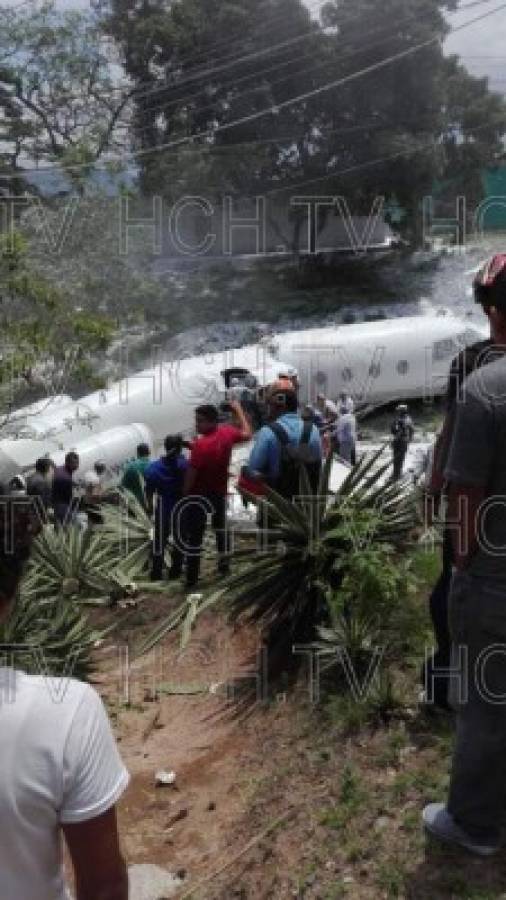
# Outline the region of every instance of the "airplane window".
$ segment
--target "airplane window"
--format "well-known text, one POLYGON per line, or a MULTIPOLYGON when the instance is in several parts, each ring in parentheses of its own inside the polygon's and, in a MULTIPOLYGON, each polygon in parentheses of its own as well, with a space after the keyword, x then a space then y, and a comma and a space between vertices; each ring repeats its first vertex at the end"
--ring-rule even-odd
POLYGON ((408 374, 409 368, 409 362, 406 360, 402 360, 397 363, 397 373, 404 376, 408 374))
POLYGON ((433 362, 441 361, 456 355, 461 348, 459 346, 452 338, 447 338, 434 343, 433 348, 433 362))
POLYGON ((342 380, 345 382, 349 382, 353 380, 353 374, 351 369, 347 368, 345 368, 342 372, 342 380))
POLYGON ((372 378, 377 378, 380 376, 381 372, 381 368, 379 364, 372 364, 369 369, 369 376, 372 378))

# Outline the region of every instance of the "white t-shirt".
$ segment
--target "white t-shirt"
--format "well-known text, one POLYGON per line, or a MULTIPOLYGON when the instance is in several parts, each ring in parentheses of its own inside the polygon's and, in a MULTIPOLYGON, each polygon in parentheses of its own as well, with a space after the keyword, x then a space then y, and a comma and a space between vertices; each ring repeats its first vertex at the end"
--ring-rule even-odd
POLYGON ((128 784, 129 776, 120 758, 105 709, 97 693, 88 685, 72 679, 35 677, 7 668, 0 669, 0 900, 63 900, 67 897, 62 870, 62 838, 60 825, 87 821, 101 815, 116 803, 128 784))
POLYGON ((356 440, 356 419, 353 413, 344 413, 338 418, 336 429, 337 437, 338 441, 345 443, 354 443, 356 440))
POLYGON ((338 414, 338 408, 336 404, 332 400, 326 399, 325 402, 325 414, 330 417, 337 416, 338 414))

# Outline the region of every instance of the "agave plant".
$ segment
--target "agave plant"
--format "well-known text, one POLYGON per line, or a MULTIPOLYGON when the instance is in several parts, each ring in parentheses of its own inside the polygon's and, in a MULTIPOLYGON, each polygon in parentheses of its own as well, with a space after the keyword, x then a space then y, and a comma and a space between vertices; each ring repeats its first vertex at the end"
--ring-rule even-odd
MULTIPOLYGON (((392 463, 382 463, 383 447, 374 454, 363 458, 349 474, 337 492, 331 493, 329 484, 332 461, 328 460, 323 471, 318 493, 313 497, 305 471, 301 471, 300 498, 291 503, 271 489, 261 498, 246 494, 247 499, 259 507, 260 518, 269 526, 263 534, 266 539, 255 554, 250 546, 235 553, 234 558, 239 570, 219 591, 204 600, 196 611, 195 604, 188 604, 185 633, 189 634, 188 618, 194 621, 200 611, 220 601, 225 603, 233 622, 240 620, 259 625, 268 649, 268 673, 271 680, 300 660, 292 654, 293 644, 315 640, 318 626, 333 626, 330 599, 343 587, 349 559, 363 549, 375 545, 397 552, 409 542, 417 522, 417 510, 413 494, 406 482, 393 482, 387 477, 392 463)), ((172 628, 179 626, 183 612, 181 608, 143 645, 150 648, 172 628)))
POLYGON ((15 666, 28 672, 56 676, 73 676, 83 679, 88 678, 93 670, 93 648, 98 640, 104 637, 106 631, 93 628, 85 612, 75 603, 64 597, 49 599, 43 599, 30 592, 21 590, 9 616, 0 629, 0 643, 4 653, 15 653, 15 666))
POLYGON ((145 508, 130 491, 118 488, 115 493, 117 502, 113 504, 103 504, 100 509, 103 524, 99 527, 104 540, 114 547, 115 554, 128 560, 142 572, 147 572, 150 566, 154 531, 153 521, 145 508))
POLYGON ((131 598, 143 592, 161 590, 160 586, 144 580, 144 574, 142 570, 143 554, 142 548, 137 547, 122 558, 118 552, 118 544, 102 533, 100 529, 83 531, 76 526, 56 531, 49 526, 44 528, 34 542, 29 565, 22 583, 22 591, 24 595, 54 600, 63 597, 88 605, 107 605, 126 598, 131 598))

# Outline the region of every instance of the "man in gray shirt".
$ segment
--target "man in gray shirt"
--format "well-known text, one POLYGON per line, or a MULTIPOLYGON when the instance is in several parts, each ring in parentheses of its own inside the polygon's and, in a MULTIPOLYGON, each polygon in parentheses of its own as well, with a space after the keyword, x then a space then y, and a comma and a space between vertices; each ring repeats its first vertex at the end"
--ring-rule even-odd
MULTIPOLYGON (((447 805, 431 804, 423 811, 426 830, 440 839, 461 846, 484 857, 499 850, 501 825, 506 804, 506 400, 506 360, 504 356, 472 373, 464 384, 463 395, 457 406, 453 438, 445 471, 445 478, 449 484, 447 525, 451 529, 455 564, 449 603, 449 624, 453 647, 452 656, 451 687, 457 714, 457 736, 447 805)), ((485 306, 496 344, 506 346, 506 265, 492 298, 494 305, 485 306)))

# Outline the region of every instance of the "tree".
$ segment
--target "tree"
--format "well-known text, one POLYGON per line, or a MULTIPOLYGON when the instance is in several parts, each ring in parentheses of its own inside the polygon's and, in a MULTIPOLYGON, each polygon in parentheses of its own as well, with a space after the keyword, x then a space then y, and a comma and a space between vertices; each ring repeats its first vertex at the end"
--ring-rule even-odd
POLYGON ((276 112, 277 108, 296 93, 311 87, 315 79, 304 70, 322 52, 321 30, 301 0, 262 0, 254 5, 244 0, 226 4, 217 0, 182 0, 167 7, 160 2, 138 4, 129 0, 125 16, 125 3, 114 0, 104 6, 104 28, 119 45, 125 69, 136 86, 134 132, 136 144, 143 154, 140 161, 145 190, 161 186, 174 197, 204 189, 207 196, 228 191, 244 196, 258 193, 277 182, 289 165, 290 148, 310 140, 312 124, 301 113, 303 108, 276 112), (166 152, 151 152, 169 142, 173 146, 166 152), (272 109, 272 115, 255 118, 264 109, 272 109), (201 139, 187 143, 189 136, 201 139), (238 118, 243 124, 231 126, 238 118))
POLYGON ((112 323, 104 316, 75 311, 63 292, 37 273, 29 259, 27 243, 20 232, 0 237, 0 320, 1 342, 0 387, 2 391, 2 416, 6 413, 19 394, 26 393, 27 389, 35 394, 43 395, 70 389, 93 381, 93 355, 106 349, 113 335, 112 323))
MULTIPOLYGON (((444 41, 449 29, 445 13, 457 8, 456 0, 344 0, 324 5, 319 26, 298 0, 264 0, 253 7, 245 2, 219 3, 215 0, 180 0, 167 8, 160 0, 126 4, 113 0, 103 0, 104 29, 118 44, 127 73, 135 85, 134 139, 142 154, 140 161, 143 188, 175 195, 189 193, 252 195, 268 191, 284 199, 300 185, 310 194, 345 194, 357 211, 368 212, 377 195, 399 202, 407 211, 407 231, 417 238, 420 198, 431 192, 435 180, 453 174, 456 164, 466 172, 466 184, 476 186, 480 166, 493 163, 501 151, 506 122, 504 101, 489 92, 486 82, 470 76, 455 58, 444 57, 444 41)), ((305 212, 294 214, 294 245, 305 212)))
POLYGON ((455 176, 457 169, 465 175, 460 184, 465 190, 475 190, 481 167, 494 163, 503 151, 502 138, 506 130, 506 107, 502 98, 490 92, 486 80, 472 77, 455 57, 444 57, 444 40, 450 30, 443 11, 455 9, 457 4, 451 0, 359 0, 355 2, 328 3, 323 10, 323 21, 337 30, 333 40, 338 54, 340 43, 347 47, 342 69, 343 78, 352 71, 364 70, 426 42, 426 46, 323 96, 322 101, 331 130, 347 121, 356 123, 360 130, 345 137, 332 135, 327 146, 329 170, 337 173, 334 182, 340 192, 348 194, 367 209, 375 195, 397 200, 407 212, 407 227, 412 236, 419 237, 421 197, 431 193, 436 180, 455 176), (353 8, 354 22, 348 19, 353 8))
POLYGON ((3 165, 4 173, 21 174, 25 166, 58 162, 69 178, 79 185, 92 169, 94 163, 109 150, 125 147, 125 129, 128 125, 130 93, 128 89, 119 89, 113 76, 114 51, 99 29, 93 14, 72 10, 59 12, 52 1, 41 5, 34 0, 2 9, 2 29, 0 33, 0 98, 2 153, 3 165))

